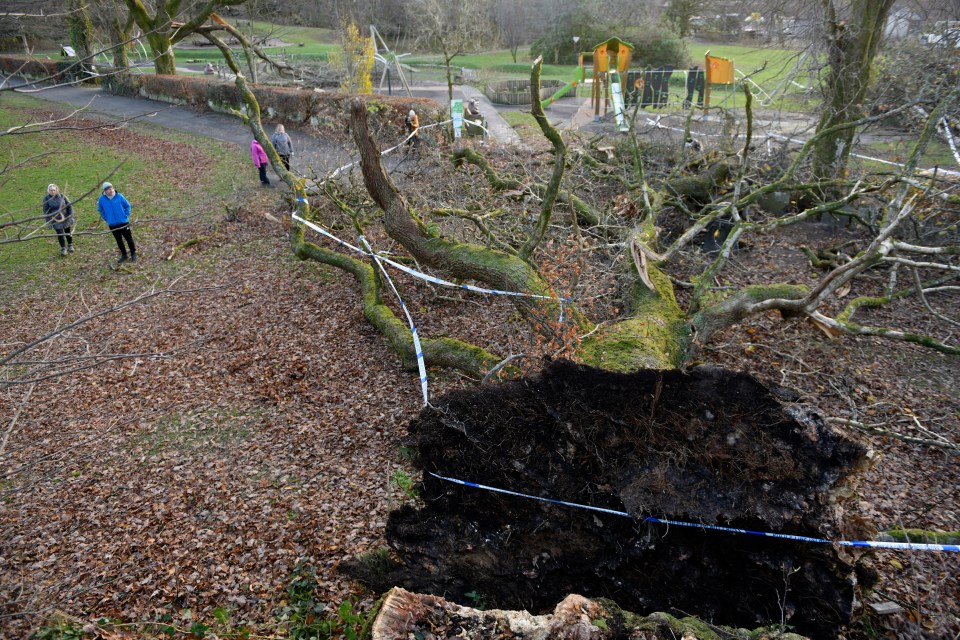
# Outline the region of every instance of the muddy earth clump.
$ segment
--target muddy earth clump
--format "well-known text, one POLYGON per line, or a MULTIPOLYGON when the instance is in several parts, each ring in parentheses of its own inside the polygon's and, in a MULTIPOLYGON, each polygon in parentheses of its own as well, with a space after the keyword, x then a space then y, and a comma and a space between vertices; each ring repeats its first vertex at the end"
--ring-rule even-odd
POLYGON ((455 392, 434 400, 409 426, 408 444, 418 451, 417 464, 423 472, 420 507, 406 506, 389 514, 387 536, 394 558, 387 566, 350 562, 346 571, 383 591, 394 585, 484 607, 547 611, 567 594, 609 598, 628 611, 694 615, 719 624, 750 627, 781 622, 815 638, 832 637, 853 615, 859 586, 871 577, 847 548, 645 522, 649 517, 837 540, 873 533, 842 525, 842 501, 853 493, 856 473, 866 463, 865 449, 834 432, 814 409, 798 403, 792 391, 768 388, 749 375, 704 366, 688 370, 642 370, 626 375, 562 361, 551 364, 540 374, 504 384, 455 392), (431 473, 520 493, 626 512, 629 518, 454 484, 431 473))

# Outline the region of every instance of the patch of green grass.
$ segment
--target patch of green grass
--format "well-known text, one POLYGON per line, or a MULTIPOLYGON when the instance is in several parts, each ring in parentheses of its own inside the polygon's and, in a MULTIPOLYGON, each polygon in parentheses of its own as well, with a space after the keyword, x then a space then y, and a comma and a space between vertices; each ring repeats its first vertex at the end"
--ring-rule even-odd
MULTIPOLYGON (((96 207, 100 183, 107 178, 132 202, 134 220, 156 221, 137 225, 136 242, 147 240, 154 231, 154 225, 199 214, 198 219, 212 219, 222 214, 222 206, 210 206, 235 192, 242 178, 245 157, 232 145, 142 123, 128 126, 138 134, 180 145, 199 146, 210 160, 204 167, 201 189, 187 189, 158 177, 150 168, 155 159, 134 150, 96 143, 96 137, 65 129, 32 134, 4 136, 0 162, 11 167, 2 176, 4 197, 0 202, 0 223, 42 215, 41 204, 48 184, 57 183, 74 204, 76 253, 61 260, 55 234, 38 219, 19 226, 19 237, 30 236, 25 241, 0 244, 0 278, 7 286, 49 275, 64 283, 76 283, 77 279, 89 275, 91 255, 113 256, 113 239, 100 220, 96 207)), ((65 109, 45 101, 17 94, 3 94, 0 104, 0 130, 66 113, 65 109)), ((18 232, 9 227, 2 239, 16 238, 18 232)))
POLYGON ((542 135, 538 125, 533 115, 527 112, 509 111, 500 112, 501 117, 512 127, 516 130, 521 137, 526 141, 531 137, 542 135))
MULTIPOLYGON (((96 219, 89 212, 100 193, 98 186, 116 166, 123 164, 110 180, 120 185, 143 173, 145 164, 136 154, 127 154, 118 149, 97 146, 68 131, 5 136, 2 163, 11 167, 4 174, 4 197, 0 202, 0 220, 7 222, 42 215, 41 205, 48 184, 55 183, 73 201, 79 229, 89 227, 96 219), (80 198, 87 190, 93 190, 84 200, 80 198)), ((49 238, 1 245, 4 256, 0 269, 14 264, 19 268, 52 255, 55 239, 49 238)), ((36 120, 37 116, 22 111, 27 107, 42 108, 45 104, 22 96, 5 97, 0 104, 0 129, 4 130, 36 120)), ((34 237, 53 234, 41 219, 30 222, 23 227, 22 236, 34 237)))
POLYGON ((149 431, 139 433, 132 443, 133 448, 143 449, 145 455, 150 456, 169 448, 180 450, 190 450, 219 445, 245 438, 250 432, 253 424, 261 419, 260 412, 248 412, 225 408, 215 408, 196 414, 173 414, 159 419, 152 424, 149 431))
MULTIPOLYGON (((905 139, 903 140, 879 141, 866 144, 860 153, 864 155, 875 155, 879 158, 901 163, 906 161, 916 142, 915 140, 905 139)), ((928 144, 919 163, 920 168, 929 168, 935 166, 954 168, 957 163, 949 146, 944 142, 938 139, 933 139, 928 144)))
MULTIPOLYGON (((296 58, 326 60, 330 53, 339 50, 338 33, 333 29, 277 25, 266 22, 241 20, 233 22, 243 33, 257 37, 269 36, 283 41, 287 45, 280 47, 263 47, 265 52, 274 56, 284 54, 296 58)), ((193 48, 180 46, 176 50, 178 62, 194 61, 199 62, 223 62, 222 54, 215 47, 193 48)), ((233 49, 239 61, 243 59, 242 48, 233 49)), ((190 39, 190 42, 202 40, 198 37, 190 39)))

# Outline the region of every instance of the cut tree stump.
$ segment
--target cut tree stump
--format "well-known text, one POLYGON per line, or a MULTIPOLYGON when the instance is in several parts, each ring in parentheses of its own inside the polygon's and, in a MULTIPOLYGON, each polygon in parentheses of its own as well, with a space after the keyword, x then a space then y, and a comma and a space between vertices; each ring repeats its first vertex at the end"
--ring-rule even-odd
POLYGON ((771 629, 748 630, 714 626, 693 618, 679 618, 660 612, 642 616, 623 611, 610 601, 588 599, 572 593, 558 604, 550 615, 532 615, 525 611, 481 610, 456 604, 437 596, 417 594, 394 587, 386 596, 371 629, 371 640, 407 640, 412 637, 430 640, 457 638, 480 640, 605 640, 624 639, 663 640, 696 640, 733 639, 804 640, 803 636, 771 629))

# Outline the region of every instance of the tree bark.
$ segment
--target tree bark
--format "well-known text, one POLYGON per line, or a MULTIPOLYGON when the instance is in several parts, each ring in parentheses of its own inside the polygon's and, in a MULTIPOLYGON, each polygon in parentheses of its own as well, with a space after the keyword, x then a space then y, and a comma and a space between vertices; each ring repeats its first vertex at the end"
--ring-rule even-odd
MULTIPOLYGON (((619 637, 641 637, 647 640, 670 640, 693 637, 761 637, 761 633, 745 633, 741 630, 714 626, 690 617, 679 619, 667 613, 653 613, 647 616, 639 616, 622 610, 609 600, 595 600, 572 594, 563 599, 549 615, 532 615, 525 611, 486 610, 458 605, 438 596, 418 594, 394 586, 387 594, 371 629, 371 640, 385 640, 423 636, 438 637, 447 629, 451 638, 454 632, 470 637, 499 638, 503 640, 531 640, 535 638, 553 638, 569 640, 600 640, 619 637)), ((803 636, 789 633, 776 636, 781 640, 802 640, 803 636)))
MULTIPOLYGON (((829 70, 826 82, 825 106, 817 127, 817 133, 835 126, 857 120, 861 115, 862 105, 868 85, 873 61, 878 51, 887 17, 895 0, 854 0, 851 5, 849 18, 838 16, 833 0, 822 0, 825 17, 825 32, 829 70)), ((818 178, 826 180, 842 177, 846 169, 855 133, 854 128, 843 128, 819 140, 813 152, 814 172, 818 178)))
MULTIPOLYGON (((384 211, 384 223, 387 234, 406 248, 420 263, 442 270, 454 278, 479 281, 497 290, 527 293, 547 298, 516 297, 512 299, 522 311, 543 318, 557 318, 560 313, 559 301, 548 299, 555 297, 549 286, 530 265, 514 255, 470 243, 451 241, 433 234, 411 208, 382 166, 379 149, 369 133, 366 107, 360 100, 351 102, 351 129, 360 154, 364 184, 377 205, 384 211)), ((575 320, 583 320, 574 314, 575 320)))

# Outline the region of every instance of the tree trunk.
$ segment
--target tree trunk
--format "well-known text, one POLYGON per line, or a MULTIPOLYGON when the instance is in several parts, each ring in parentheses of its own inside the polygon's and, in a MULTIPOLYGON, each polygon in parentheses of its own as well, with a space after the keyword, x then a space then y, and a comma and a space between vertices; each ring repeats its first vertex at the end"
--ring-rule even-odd
MULTIPOLYGON (((362 101, 354 100, 351 105, 351 129, 361 157, 361 166, 365 186, 378 206, 384 211, 384 223, 387 234, 406 248, 420 263, 440 269, 455 278, 479 281, 501 291, 525 292, 546 298, 523 297, 513 299, 526 313, 539 317, 556 319, 560 314, 560 306, 549 286, 532 267, 517 256, 478 245, 448 240, 430 232, 425 224, 416 215, 382 166, 379 148, 369 135, 367 109, 362 101)), ((569 311, 567 315, 580 322, 579 316, 569 311)))
POLYGON ((108 29, 110 34, 111 44, 113 48, 113 66, 118 69, 129 70, 130 65, 129 61, 128 46, 128 41, 130 37, 130 31, 118 17, 114 17, 109 23, 108 29))
POLYGON ((167 32, 163 31, 156 31, 147 35, 147 38, 155 58, 154 62, 155 66, 155 70, 158 75, 176 75, 176 61, 172 46, 172 42, 167 32))
MULTIPOLYGON (((832 0, 823 0, 825 12, 825 31, 829 68, 827 79, 824 111, 817 126, 817 132, 859 119, 869 81, 872 64, 878 50, 886 20, 895 0, 855 0, 852 4, 848 20, 838 16, 832 0)), ((851 147, 856 132, 851 128, 845 128, 826 136, 817 143, 813 153, 814 173, 820 179, 828 180, 842 177, 846 170, 851 147)))
MULTIPOLYGON (((395 586, 386 596, 371 629, 371 640, 387 640, 412 637, 452 637, 495 638, 503 640, 522 640, 540 638, 600 640, 621 637, 636 637, 648 640, 675 640, 680 637, 689 638, 691 633, 700 638, 719 637, 764 637, 760 631, 743 633, 743 630, 718 627, 690 618, 679 619, 667 613, 654 613, 647 616, 639 616, 622 610, 609 600, 591 600, 578 595, 568 595, 548 615, 532 615, 525 611, 489 610, 458 605, 438 596, 416 594, 395 586)), ((781 640, 802 640, 802 636, 791 633, 776 636, 781 640)))
POLYGON ((93 27, 86 4, 80 0, 71 0, 69 5, 71 10, 68 20, 70 41, 80 60, 80 78, 85 79, 91 78, 90 72, 94 63, 93 57, 93 27))

